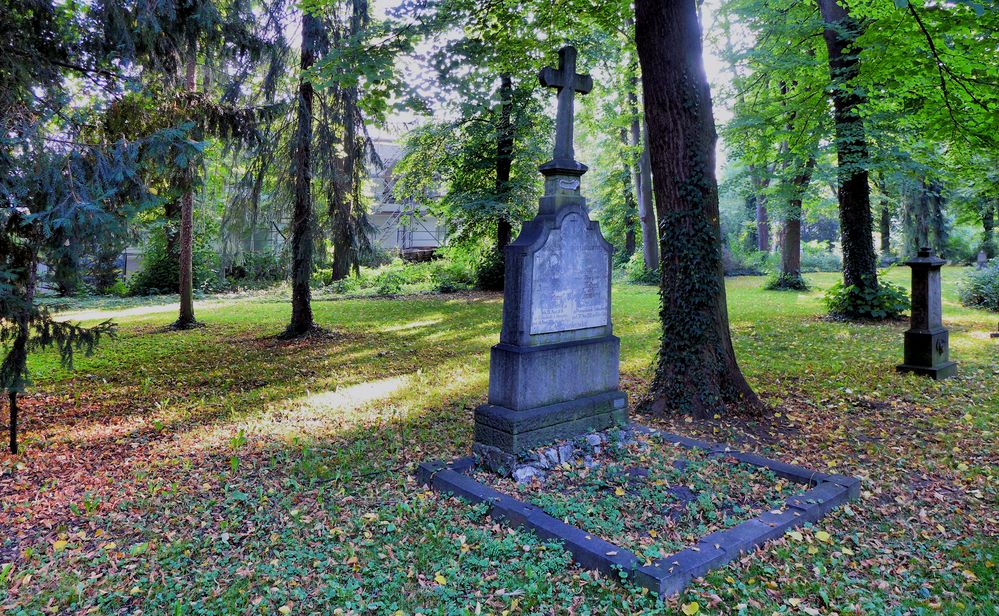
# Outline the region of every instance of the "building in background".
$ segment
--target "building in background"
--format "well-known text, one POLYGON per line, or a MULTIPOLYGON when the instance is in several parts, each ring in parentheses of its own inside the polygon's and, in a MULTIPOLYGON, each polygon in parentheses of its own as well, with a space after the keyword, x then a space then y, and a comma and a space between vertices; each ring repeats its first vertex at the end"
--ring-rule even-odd
POLYGON ((377 137, 374 141, 375 149, 385 166, 381 169, 372 169, 370 175, 373 206, 368 218, 374 230, 371 235, 372 245, 383 250, 398 254, 405 260, 428 260, 446 241, 446 229, 442 223, 419 205, 411 201, 397 201, 392 193, 396 179, 393 175, 393 171, 401 156, 401 147, 393 140, 377 137))

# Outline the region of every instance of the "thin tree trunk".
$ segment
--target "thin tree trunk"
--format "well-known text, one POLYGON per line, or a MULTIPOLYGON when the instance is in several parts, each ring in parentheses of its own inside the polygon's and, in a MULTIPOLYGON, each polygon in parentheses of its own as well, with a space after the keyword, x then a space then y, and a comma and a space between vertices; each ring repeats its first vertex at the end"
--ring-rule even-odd
MULTIPOLYGON (((625 207, 624 217, 625 237, 625 246, 624 250, 626 259, 630 259, 636 249, 636 233, 637 205, 633 189, 633 175, 629 157, 623 149, 622 154, 622 188, 625 207)), ((624 149, 630 146, 627 128, 621 127, 620 132, 620 138, 624 149)))
POLYGON ((784 279, 801 280, 801 222, 803 197, 811 178, 812 172, 816 163, 814 157, 810 157, 801 172, 792 181, 792 195, 788 203, 788 213, 784 220, 783 239, 781 249, 781 273, 784 279))
POLYGON ((636 43, 641 64, 649 139, 648 145, 654 177, 661 236, 660 288, 663 333, 655 376, 651 388, 651 412, 678 411, 702 418, 726 411, 727 404, 739 404, 745 408, 760 409, 759 401, 738 367, 730 335, 722 264, 717 183, 715 177, 715 133, 710 93, 703 65, 700 31, 694 0, 667 2, 656 0, 636 0, 636 43))
POLYGON ((308 333, 314 326, 311 304, 311 283, 313 251, 313 221, 311 185, 312 167, 311 154, 313 130, 313 106, 314 92, 312 84, 305 74, 315 63, 315 52, 323 27, 319 18, 305 11, 302 17, 302 43, 300 65, 301 73, 298 91, 297 124, 294 140, 295 192, 292 226, 292 315, 290 324, 284 333, 284 337, 295 337, 308 333))
POLYGON ((982 207, 982 212, 981 216, 983 229, 981 249, 986 252, 986 256, 991 259, 996 256, 996 248, 994 236, 994 229, 996 220, 997 206, 997 201, 985 203, 982 207))
POLYGON ((766 199, 762 194, 757 196, 755 202, 756 208, 755 212, 757 245, 757 250, 765 252, 769 252, 771 247, 770 242, 770 225, 766 203, 766 199))
POLYGON ((844 283, 865 289, 877 287, 876 255, 873 242, 873 227, 868 176, 869 159, 867 142, 863 121, 859 111, 865 98, 850 84, 859 74, 859 50, 855 44, 860 29, 838 0, 816 0, 825 25, 824 37, 828 51, 830 78, 830 95, 833 103, 838 165, 838 195, 843 253, 844 283))
MULTIPOLYGON (((514 132, 512 124, 513 89, 512 78, 510 74, 502 74, 501 78, 500 91, 500 110, 497 131, 497 145, 495 190, 498 200, 503 203, 507 202, 514 150, 514 132)), ((511 241, 512 231, 512 225, 502 212, 497 222, 497 246, 501 259, 504 258, 504 248, 511 241)))
POLYGON ((879 226, 880 240, 880 248, 882 255, 886 255, 890 254, 891 248, 891 241, 890 237, 891 227, 891 215, 890 208, 888 204, 888 199, 883 197, 882 199, 879 226))
MULTIPOLYGON (((746 247, 750 249, 758 249, 758 230, 756 224, 748 225, 747 235, 745 241, 746 247)), ((755 221, 757 198, 755 194, 748 194, 745 199, 745 215, 755 221)))
MULTIPOLYGON (((193 226, 194 190, 192 186, 194 173, 193 163, 189 163, 186 173, 188 185, 181 200, 179 243, 179 283, 180 305, 179 315, 174 327, 181 328, 187 328, 196 325, 193 303, 193 226)), ((187 92, 194 92, 196 88, 196 72, 197 50, 196 41, 191 41, 189 52, 187 60, 185 85, 187 92)))
MULTIPOLYGON (((643 244, 643 263, 647 270, 654 271, 659 265, 659 235, 657 227, 655 207, 653 197, 652 169, 649 157, 647 127, 643 121, 639 112, 638 92, 640 87, 638 80, 638 66, 632 66, 630 70, 629 85, 627 96, 629 111, 631 117, 630 128, 630 145, 638 154, 636 168, 633 172, 634 184, 643 244)), ((629 31, 633 26, 633 20, 627 19, 626 27, 629 31)))
MULTIPOLYGON (((7 359, 14 368, 16 374, 25 374, 30 330, 29 314, 27 310, 21 310, 16 315, 17 334, 12 343, 7 359)), ((38 254, 36 249, 30 252, 26 265, 27 269, 24 278, 23 302, 26 307, 32 307, 37 283, 38 254)), ((10 420, 9 431, 9 448, 11 453, 16 455, 18 451, 18 420, 17 391, 13 389, 7 391, 8 396, 10 420)))

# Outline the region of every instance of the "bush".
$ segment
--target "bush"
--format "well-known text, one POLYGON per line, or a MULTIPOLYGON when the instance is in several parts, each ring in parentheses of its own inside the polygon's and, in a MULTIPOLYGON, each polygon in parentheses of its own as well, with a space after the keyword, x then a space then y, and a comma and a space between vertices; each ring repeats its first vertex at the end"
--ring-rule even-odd
POLYGON ((841 256, 829 250, 824 242, 814 240, 802 243, 801 272, 837 272, 842 271, 842 260, 841 256))
POLYGON ((854 285, 845 286, 842 282, 838 282, 826 291, 823 301, 833 316, 851 319, 866 319, 881 320, 901 317, 909 308, 911 303, 904 288, 882 280, 875 288, 862 289, 854 285))
POLYGON ((660 283, 658 269, 649 269, 645 267, 643 255, 636 251, 625 265, 625 272, 628 281, 633 284, 648 285, 656 286, 660 283))
POLYGON ((228 277, 234 280, 242 280, 256 282, 277 282, 286 279, 286 269, 280 254, 272 250, 254 252, 247 252, 242 255, 240 263, 231 265, 226 273, 228 277))
POLYGON ((769 290, 776 290, 780 291, 787 290, 806 291, 810 288, 804 278, 799 275, 786 274, 774 272, 769 275, 764 283, 763 288, 769 290))
POLYGON ((495 249, 485 250, 480 257, 476 265, 475 272, 475 284, 478 289, 490 291, 499 291, 503 290, 504 283, 505 267, 503 257, 500 251, 495 249))
POLYGON ((980 308, 999 313, 999 258, 993 258, 984 269, 970 271, 959 285, 959 293, 961 304, 967 307, 980 308))
POLYGON ((779 255, 747 248, 738 242, 730 242, 728 246, 723 246, 722 253, 724 272, 726 276, 762 275, 769 271, 777 271, 779 255))
POLYGON ((406 281, 404 277, 397 271, 389 270, 379 275, 376 281, 376 292, 380 295, 395 295, 401 293, 403 285, 406 281))
MULTIPOLYGON (((168 254, 165 234, 159 229, 154 229, 145 244, 141 269, 128 280, 128 294, 133 296, 144 295, 175 294, 179 292, 179 271, 177 259, 168 254)), ((207 243, 196 235, 193 256, 193 282, 195 289, 206 291, 221 290, 224 286, 215 273, 214 268, 217 255, 207 243)))

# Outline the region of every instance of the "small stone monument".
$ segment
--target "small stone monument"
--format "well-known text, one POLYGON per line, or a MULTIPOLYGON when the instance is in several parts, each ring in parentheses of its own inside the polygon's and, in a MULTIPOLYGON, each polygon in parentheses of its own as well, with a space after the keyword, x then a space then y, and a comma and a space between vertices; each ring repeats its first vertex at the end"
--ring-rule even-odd
POLYGON ((904 263, 912 269, 911 312, 911 322, 910 329, 904 333, 904 363, 897 366, 899 372, 911 372, 932 377, 938 380, 956 375, 957 363, 949 360, 949 331, 942 326, 941 269, 945 261, 933 255, 929 247, 919 249, 917 257, 904 263))
POLYGON ((988 264, 988 258, 986 252, 982 249, 978 254, 976 264, 977 269, 985 269, 988 264))
POLYGON ((541 85, 558 89, 554 158, 539 168, 546 181, 538 215, 524 225, 519 237, 505 248, 505 282, 503 320, 500 342, 491 349, 488 403, 475 410, 475 453, 496 470, 511 472, 516 465, 517 455, 535 447, 625 423, 627 416, 627 395, 619 390, 619 339, 612 334, 610 281, 612 246, 603 238, 597 222, 589 220, 584 198, 580 195, 580 178, 588 169, 573 158, 573 104, 575 93, 587 94, 592 88, 592 78, 575 73, 576 49, 565 46, 559 53, 559 69, 544 68, 539 75, 541 85))

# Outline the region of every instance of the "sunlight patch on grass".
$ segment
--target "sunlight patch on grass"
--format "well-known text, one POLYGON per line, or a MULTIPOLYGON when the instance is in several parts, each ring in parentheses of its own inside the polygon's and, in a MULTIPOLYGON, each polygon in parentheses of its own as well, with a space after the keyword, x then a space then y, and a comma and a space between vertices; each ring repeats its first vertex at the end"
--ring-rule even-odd
POLYGON ((404 387, 408 382, 410 377, 406 375, 361 383, 344 388, 338 388, 330 391, 309 395, 299 401, 301 407, 319 411, 341 411, 354 409, 371 402, 389 397, 404 387))

